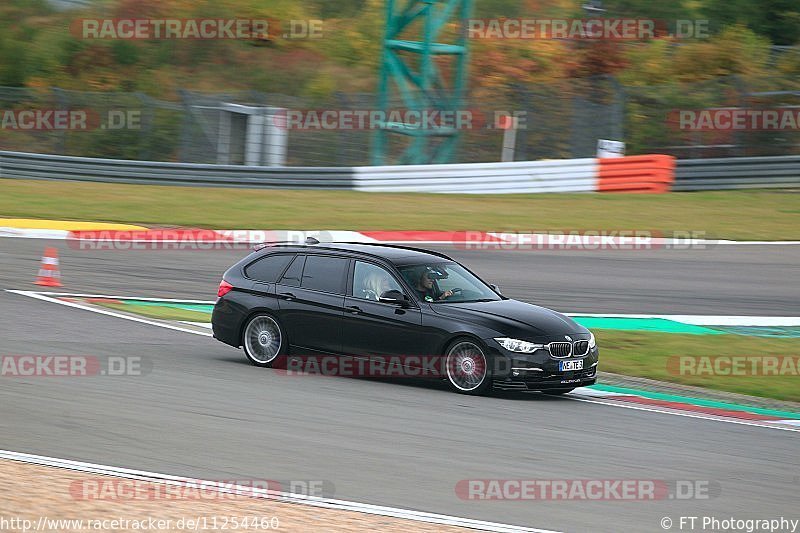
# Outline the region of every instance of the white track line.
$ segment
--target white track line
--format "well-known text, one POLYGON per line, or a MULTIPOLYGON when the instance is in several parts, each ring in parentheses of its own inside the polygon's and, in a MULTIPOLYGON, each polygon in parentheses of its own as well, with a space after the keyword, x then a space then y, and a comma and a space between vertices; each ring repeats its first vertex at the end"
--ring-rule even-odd
POLYGON ((159 302, 181 303, 200 304, 205 304, 212 305, 217 302, 210 300, 176 299, 128 296, 119 296, 76 293, 55 292, 35 291, 30 291, 42 295, 87 298, 105 298, 110 299, 133 300, 159 302))
POLYGON ((168 323, 155 321, 129 315, 119 313, 109 310, 91 307, 73 302, 69 302, 50 297, 44 294, 31 291, 11 290, 6 288, 6 292, 12 293, 66 306, 85 310, 97 313, 151 325, 193 334, 211 337, 214 335, 210 332, 195 330, 173 325, 168 323))
POLYGON ((487 531, 515 533, 519 532, 542 533, 557 533, 553 531, 477 520, 452 516, 356 502, 296 494, 238 485, 230 486, 212 481, 207 481, 164 474, 116 467, 29 454, 11 451, 0 450, 0 459, 4 459, 38 465, 144 481, 182 486, 196 486, 200 484, 205 488, 217 487, 218 492, 249 495, 254 497, 267 498, 282 502, 343 511, 356 512, 428 523, 468 528, 487 531))
POLYGON ((212 329, 212 324, 207 322, 201 322, 183 321, 179 321, 182 323, 190 325, 207 329, 212 329))

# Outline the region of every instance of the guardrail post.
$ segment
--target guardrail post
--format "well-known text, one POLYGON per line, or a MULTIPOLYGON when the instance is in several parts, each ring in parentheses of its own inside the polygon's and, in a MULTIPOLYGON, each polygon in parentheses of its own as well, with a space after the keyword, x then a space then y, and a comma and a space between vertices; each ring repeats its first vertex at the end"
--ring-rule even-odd
POLYGON ((263 163, 269 166, 285 166, 286 164, 288 145, 288 126, 285 121, 287 111, 285 108, 273 107, 267 107, 264 116, 263 147, 263 163))

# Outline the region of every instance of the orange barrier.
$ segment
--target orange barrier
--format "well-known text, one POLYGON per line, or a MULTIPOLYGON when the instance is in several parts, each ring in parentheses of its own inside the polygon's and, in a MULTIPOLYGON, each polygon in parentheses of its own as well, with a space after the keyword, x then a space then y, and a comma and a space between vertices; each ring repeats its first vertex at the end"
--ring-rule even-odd
POLYGON ((41 266, 35 284, 48 287, 58 287, 62 286, 60 279, 60 275, 58 253, 57 249, 52 247, 46 247, 41 262, 41 266))
POLYGON ((608 158, 598 159, 598 173, 597 192, 654 193, 663 193, 669 191, 675 179, 676 159, 668 155, 642 155, 617 158, 608 158))

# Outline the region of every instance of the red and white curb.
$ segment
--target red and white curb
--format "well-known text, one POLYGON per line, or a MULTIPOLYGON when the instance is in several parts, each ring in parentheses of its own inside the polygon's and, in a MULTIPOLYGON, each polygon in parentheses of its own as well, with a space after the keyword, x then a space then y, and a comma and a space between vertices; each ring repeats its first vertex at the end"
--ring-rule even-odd
POLYGON ((337 230, 224 230, 177 228, 153 228, 141 230, 95 230, 73 231, 53 229, 35 229, 0 227, 0 237, 101 242, 135 242, 256 244, 266 242, 304 242, 306 238, 312 237, 324 242, 344 242, 429 245, 474 245, 477 250, 482 246, 488 249, 542 249, 581 248, 592 249, 605 248, 642 249, 661 247, 687 248, 720 245, 799 245, 800 241, 746 241, 659 237, 647 232, 637 235, 630 232, 618 235, 601 232, 585 232, 570 234, 536 233, 513 233, 474 231, 359 231, 337 230))
POLYGON ((398 508, 335 499, 323 498, 294 493, 282 492, 249 486, 233 485, 217 482, 182 477, 165 474, 76 461, 4 450, 0 450, 0 459, 94 474, 190 488, 201 484, 206 491, 216 489, 219 493, 244 495, 256 498, 264 498, 281 502, 342 511, 348 511, 427 523, 468 528, 472 529, 504 533, 528 532, 533 533, 557 533, 550 530, 531 528, 398 508))
POLYGON ((606 391, 585 387, 576 390, 568 395, 571 399, 608 406, 650 412, 749 426, 795 432, 800 432, 800 419, 781 419, 780 417, 764 415, 744 410, 737 410, 703 406, 684 402, 654 399, 641 395, 606 391))

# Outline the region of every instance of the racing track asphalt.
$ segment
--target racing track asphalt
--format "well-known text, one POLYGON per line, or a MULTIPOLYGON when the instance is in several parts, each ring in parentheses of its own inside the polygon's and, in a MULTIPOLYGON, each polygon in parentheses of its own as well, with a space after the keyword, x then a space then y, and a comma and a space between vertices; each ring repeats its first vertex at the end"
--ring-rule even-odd
MULTIPOLYGON (((708 250, 590 251, 485 251, 439 248, 464 263, 487 281, 498 284, 506 295, 566 312, 583 312, 797 316, 800 312, 800 245, 775 246, 765 245, 718 245, 708 250)), ((246 254, 247 250, 185 251, 92 251, 73 249, 64 241, 0 238, 0 288, 31 288, 45 244, 56 245, 60 250, 65 291, 213 300, 223 271, 231 264, 246 254)))
MULTIPOLYGON (((207 479, 327 480, 336 488, 333 497, 522 525, 568 531, 662 531, 659 522, 662 516, 713 515, 720 517, 765 518, 793 515, 800 486, 796 433, 639 411, 534 395, 475 398, 452 394, 437 384, 340 378, 291 377, 249 366, 240 352, 207 338, 48 303, 4 292, 0 294, 1 354, 140 356, 152 361, 153 371, 145 376, 74 378, 0 378, 0 448, 17 451, 207 479), (720 484, 722 494, 710 500, 641 502, 529 501, 463 501, 453 491, 458 480, 471 479, 607 479, 706 480, 720 484)), ((500 283, 507 294, 565 310, 580 311, 797 315, 798 248, 743 247, 691 252, 525 253, 483 254, 461 251, 453 253, 487 279, 500 283)), ((222 270, 243 252, 94 252, 71 250, 60 243, 65 291, 211 299, 222 270)), ((31 289, 44 241, 0 239, 0 288, 31 289)))

